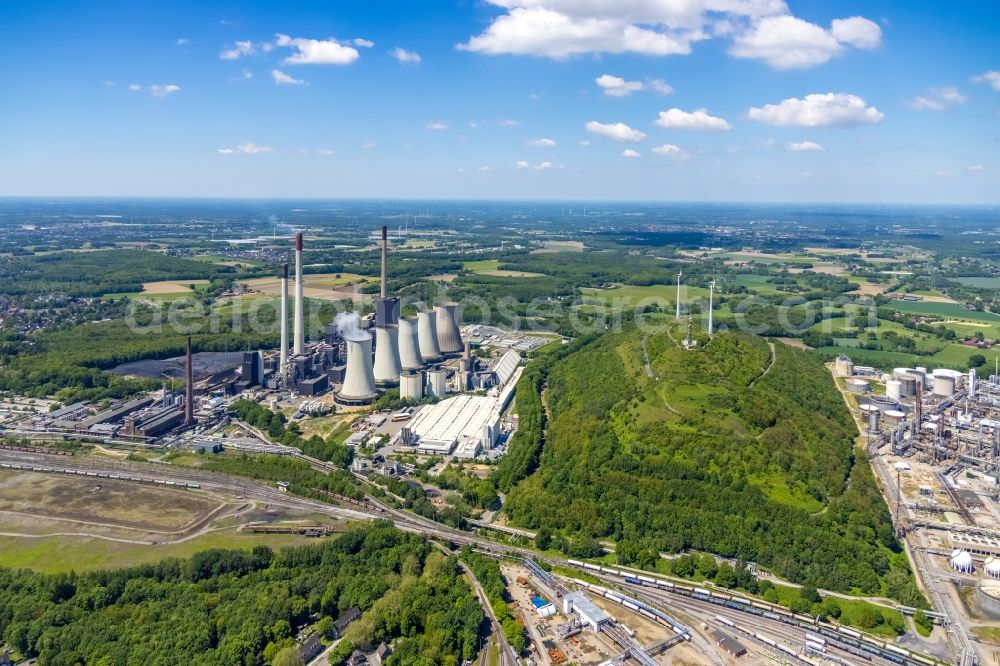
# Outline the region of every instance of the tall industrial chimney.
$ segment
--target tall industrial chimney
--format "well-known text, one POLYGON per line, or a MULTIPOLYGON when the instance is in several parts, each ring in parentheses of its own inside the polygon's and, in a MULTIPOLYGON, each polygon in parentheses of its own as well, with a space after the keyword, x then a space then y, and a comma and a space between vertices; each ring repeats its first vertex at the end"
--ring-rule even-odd
POLYGON ((424 364, 419 344, 418 325, 418 319, 412 318, 400 318, 398 328, 399 353, 402 369, 410 371, 422 368, 424 364))
POLYGON ((427 310, 418 311, 418 337, 419 349, 422 359, 426 362, 432 362, 441 360, 441 353, 438 340, 436 325, 435 311, 427 310))
POLYGON ((280 328, 279 376, 284 379, 288 361, 288 263, 282 265, 281 282, 280 311, 279 324, 280 328))
POLYGON ((297 232, 295 238, 296 281, 295 288, 294 337, 294 346, 293 353, 299 355, 304 353, 304 326, 303 303, 303 269, 302 265, 303 251, 303 240, 301 232, 297 232))
POLYGON ((380 297, 383 299, 387 298, 387 226, 383 225, 381 229, 381 278, 380 297))
POLYGON ((372 340, 370 334, 361 332, 350 337, 345 337, 347 350, 345 377, 342 387, 336 397, 346 402, 370 402, 378 396, 372 363, 372 340))
POLYGON ((460 353, 463 349, 463 345, 456 316, 458 304, 453 302, 447 302, 435 306, 436 330, 439 349, 443 354, 451 354, 460 353))
POLYGON ((401 362, 399 353, 398 338, 399 328, 395 325, 389 325, 382 328, 375 328, 376 342, 374 369, 375 383, 380 386, 394 386, 399 384, 401 371, 401 362))
POLYGON ((191 342, 191 338, 189 335, 186 340, 185 367, 185 424, 190 425, 194 423, 194 398, 193 375, 193 362, 191 342))

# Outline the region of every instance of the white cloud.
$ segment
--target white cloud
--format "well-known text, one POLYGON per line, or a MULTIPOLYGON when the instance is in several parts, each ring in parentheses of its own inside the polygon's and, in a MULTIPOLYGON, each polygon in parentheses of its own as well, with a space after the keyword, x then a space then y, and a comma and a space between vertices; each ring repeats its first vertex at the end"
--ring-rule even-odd
POLYGON ((355 38, 352 43, 357 47, 366 48, 371 48, 375 46, 374 42, 363 38, 355 38))
POLYGON ((491 167, 487 165, 477 167, 477 171, 482 172, 487 172, 491 171, 491 167))
POLYGON ((446 130, 450 127, 448 125, 442 122, 432 122, 426 125, 426 129, 434 131, 441 131, 446 130))
POLYGON ((520 125, 519 121, 512 119, 502 119, 498 121, 498 125, 502 127, 514 127, 520 125))
POLYGON ((762 107, 754 107, 748 110, 749 118, 766 124, 778 126, 823 127, 848 127, 881 123, 885 116, 877 108, 867 106, 863 99, 853 94, 835 93, 807 94, 803 99, 789 98, 777 104, 769 104, 762 107))
POLYGON ((983 84, 987 84, 995 90, 1000 92, 1000 71, 992 70, 972 78, 973 82, 983 84))
POLYGON ((361 144, 361 148, 366 150, 370 150, 376 148, 377 144, 374 142, 368 141, 370 142, 365 142, 361 144))
POLYGON ((971 165, 967 167, 967 170, 971 172, 980 172, 984 170, 984 166, 981 164, 977 164, 975 165, 971 165))
POLYGON ((276 85, 302 85, 306 82, 304 81, 293 77, 278 69, 272 69, 270 72, 276 85))
POLYGON ((685 150, 674 144, 661 144, 663 145, 654 146, 651 150, 654 154, 670 156, 679 159, 687 159, 691 156, 685 150))
POLYGON ((836 19, 831 22, 831 33, 838 42, 861 49, 873 49, 879 46, 881 42, 882 32, 878 25, 871 21, 859 16, 855 16, 845 19, 836 19))
POLYGON ((141 90, 141 85, 134 83, 128 85, 128 90, 133 92, 137 92, 141 90))
POLYGON ((267 154, 272 152, 272 147, 259 145, 250 142, 246 142, 240 144, 234 148, 221 148, 217 149, 217 154, 228 155, 240 154, 247 155, 252 155, 267 154))
POLYGON ((707 131, 728 131, 732 129, 732 125, 723 118, 712 116, 704 109, 698 109, 692 112, 687 112, 677 108, 672 108, 668 110, 660 112, 655 124, 665 128, 707 131))
POLYGON ((637 158, 641 157, 641 153, 632 149, 625 149, 622 153, 622 157, 629 158, 637 158))
POLYGON ((419 53, 407 50, 400 47, 395 47, 390 53, 390 55, 402 63, 411 64, 420 64, 422 59, 419 53))
POLYGON ((939 111, 947 109, 950 105, 963 104, 969 99, 955 87, 943 87, 941 88, 929 88, 926 95, 917 96, 913 99, 906 102, 906 105, 913 109, 922 110, 930 110, 939 111))
POLYGON ((842 53, 845 47, 869 49, 877 47, 881 40, 881 30, 878 25, 862 17, 833 20, 830 30, 788 14, 766 17, 756 22, 746 31, 736 36, 729 51, 734 57, 763 60, 776 69, 789 69, 804 68, 819 65, 842 53))
POLYGON ((321 149, 323 148, 315 150, 317 154, 323 156, 329 156, 334 154, 334 151, 329 149, 321 149))
POLYGON ((176 41, 176 45, 181 46, 189 45, 190 44, 190 40, 186 38, 178 38, 176 41))
POLYGON ((180 86, 173 84, 153 84, 148 88, 153 96, 162 98, 180 91, 181 90, 180 86))
MULTIPOLYGON (((686 31, 673 34, 632 24, 620 17, 573 16, 540 6, 530 7, 518 6, 510 8, 508 13, 496 18, 486 31, 457 46, 461 50, 493 54, 513 54, 546 56, 557 59, 587 53, 622 53, 631 52, 653 55, 690 54, 692 41, 704 37, 700 31, 686 31)), ((501 4, 505 0, 489 0, 495 4, 501 4)), ((534 0, 528 0, 517 4, 527 4, 534 0)))
POLYGON ((858 16, 833 21, 829 29, 806 22, 791 15, 785 0, 485 0, 503 10, 483 32, 458 45, 457 49, 490 54, 516 54, 558 58, 590 53, 636 53, 660 56, 691 53, 693 44, 699 41, 736 35, 733 55, 740 57, 763 58, 773 63, 796 63, 783 66, 802 66, 824 62, 845 47, 874 48, 881 42, 881 30, 875 23, 858 16), (810 37, 821 36, 823 44, 815 45, 810 37), (782 50, 794 52, 785 57, 780 54, 782 50))
POLYGON ((616 97, 625 97, 630 96, 633 92, 637 92, 643 90, 644 86, 641 81, 628 81, 622 78, 616 76, 605 74, 595 79, 598 86, 602 88, 605 95, 616 97))
POLYGON ((578 141, 578 145, 582 147, 589 147, 591 142, 588 140, 584 139, 578 141))
POLYGON ((798 142, 792 142, 785 145, 787 149, 794 152, 799 152, 820 151, 824 150, 823 146, 817 143, 806 140, 798 142))
POLYGON ((232 47, 227 48, 220 52, 219 57, 224 60, 234 60, 244 56, 251 55, 254 51, 254 46, 252 42, 248 40, 244 41, 236 41, 232 47))
POLYGON ((934 175, 941 178, 949 178, 954 174, 950 171, 944 170, 940 170, 934 171, 934 175))
POLYGON ((293 38, 283 34, 277 34, 275 42, 275 46, 293 48, 296 52, 282 61, 288 65, 311 64, 344 65, 352 63, 360 57, 358 51, 354 47, 343 44, 334 39, 320 40, 301 38, 293 38))
POLYGON ((644 133, 629 126, 621 122, 610 124, 601 123, 596 121, 590 121, 584 126, 588 132, 618 141, 641 142, 647 137, 644 133))
POLYGON ((557 145, 557 143, 555 140, 548 138, 541 138, 529 141, 528 144, 529 146, 538 147, 553 147, 557 145))
POLYGON ((253 73, 251 70, 247 69, 243 69, 241 73, 241 79, 244 80, 248 80, 253 78, 253 73))
POLYGON ((646 85, 647 89, 659 95, 665 96, 673 93, 674 88, 661 79, 650 79, 646 85))
POLYGON ((552 162, 548 161, 544 161, 533 165, 527 161, 521 160, 515 161, 515 168, 525 170, 534 170, 539 171, 552 169, 554 166, 552 162))

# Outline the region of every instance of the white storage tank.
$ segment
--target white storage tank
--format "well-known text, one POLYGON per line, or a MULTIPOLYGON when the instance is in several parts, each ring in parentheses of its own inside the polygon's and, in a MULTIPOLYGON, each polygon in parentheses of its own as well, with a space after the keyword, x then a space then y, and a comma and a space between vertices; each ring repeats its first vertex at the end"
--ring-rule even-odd
POLYGON ((400 375, 400 398, 418 400, 422 399, 424 395, 423 386, 424 378, 422 372, 408 372, 400 375))
POLYGON ((889 399, 898 401, 901 397, 901 382, 898 380, 893 379, 886 381, 886 395, 889 399))
POLYGON ((1000 559, 989 557, 984 564, 984 572, 987 577, 994 579, 1000 579, 1000 559))
POLYGON ((835 371, 838 376, 843 377, 851 377, 854 373, 854 363, 847 355, 839 355, 835 361, 835 371))
POLYGON ((870 404, 864 404, 860 406, 863 419, 871 429, 876 429, 879 423, 881 414, 877 406, 870 404))
POLYGON ((970 553, 964 550, 959 549, 955 549, 952 553, 950 560, 951 567, 956 571, 962 573, 971 574, 973 571, 973 561, 970 553))
POLYGON ((955 379, 951 376, 940 374, 935 374, 933 378, 933 391, 934 395, 948 398, 953 396, 955 392, 955 379))
POLYGON ((853 393, 864 393, 870 391, 870 384, 868 380, 857 378, 853 378, 846 381, 846 386, 847 390, 853 393))
POLYGON ((916 394, 918 383, 918 377, 912 374, 907 373, 899 376, 897 378, 901 385, 900 390, 901 397, 914 397, 916 394))
POLYGON ((906 420, 906 415, 904 412, 897 410, 887 410, 884 415, 886 419, 890 422, 894 424, 898 424, 906 420))
POLYGON ((446 370, 440 368, 431 370, 427 372, 427 393, 429 395, 441 398, 447 394, 446 378, 447 376, 446 370))
POLYGON ((898 379, 904 375, 912 374, 912 368, 900 367, 896 367, 898 368, 894 368, 892 373, 893 377, 898 379))

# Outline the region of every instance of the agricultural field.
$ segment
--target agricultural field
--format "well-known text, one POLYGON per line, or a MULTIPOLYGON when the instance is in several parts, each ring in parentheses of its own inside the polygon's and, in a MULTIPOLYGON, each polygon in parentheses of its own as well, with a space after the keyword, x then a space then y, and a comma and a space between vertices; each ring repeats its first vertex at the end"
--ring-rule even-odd
MULTIPOLYGON (((596 305, 609 308, 634 307, 641 302, 654 303, 662 307, 673 307, 676 301, 676 285, 656 285, 642 286, 626 285, 608 289, 586 288, 581 289, 583 304, 588 305, 596 305)), ((684 304, 708 298, 709 290, 705 288, 682 286, 681 299, 684 304)))
MULTIPOLYGON (((320 273, 304 275, 303 295, 307 298, 331 301, 351 300, 357 303, 367 302, 371 297, 362 293, 362 288, 366 285, 376 283, 378 278, 346 273, 320 273)), ((246 281, 248 287, 260 293, 280 297, 281 281, 278 277, 253 278, 246 281)), ((294 279, 290 277, 289 282, 289 293, 293 292, 294 279)))
POLYGON ((542 248, 536 248, 531 251, 532 254, 543 254, 565 252, 582 252, 585 248, 584 243, 579 241, 563 241, 550 240, 542 242, 542 248))

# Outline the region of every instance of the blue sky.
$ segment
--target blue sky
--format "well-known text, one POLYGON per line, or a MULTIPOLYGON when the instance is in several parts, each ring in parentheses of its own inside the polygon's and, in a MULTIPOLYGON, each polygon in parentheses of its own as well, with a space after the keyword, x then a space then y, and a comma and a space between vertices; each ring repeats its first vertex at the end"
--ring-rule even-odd
POLYGON ((248 2, 72 2, 9 0, 0 6, 0 195, 251 196, 391 197, 999 203, 1000 193, 1000 2, 729 0, 504 0, 248 2))

